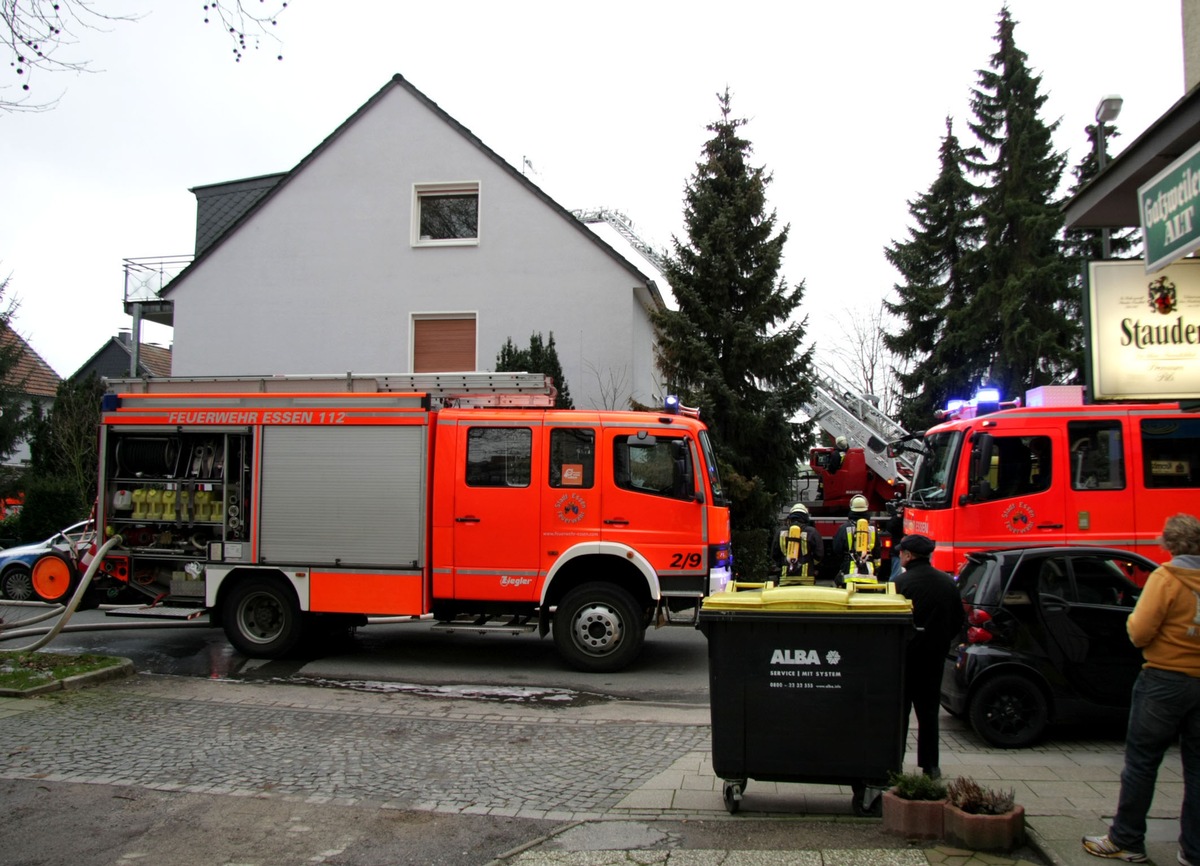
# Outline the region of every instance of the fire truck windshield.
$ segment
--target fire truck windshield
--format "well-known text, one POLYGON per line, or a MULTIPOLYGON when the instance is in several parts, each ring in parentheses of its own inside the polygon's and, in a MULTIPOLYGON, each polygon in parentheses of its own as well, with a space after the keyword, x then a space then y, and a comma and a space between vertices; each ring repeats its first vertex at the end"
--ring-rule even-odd
POLYGON ((909 500, 912 505, 919 508, 945 508, 950 506, 954 474, 962 436, 961 431, 932 433, 925 438, 923 450, 916 464, 909 500))

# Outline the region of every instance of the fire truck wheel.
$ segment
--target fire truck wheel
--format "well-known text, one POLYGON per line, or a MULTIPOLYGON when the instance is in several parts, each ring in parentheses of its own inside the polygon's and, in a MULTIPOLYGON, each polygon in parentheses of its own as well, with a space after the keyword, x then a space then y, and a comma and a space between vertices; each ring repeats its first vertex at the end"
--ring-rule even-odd
POLYGON ((4 598, 15 601, 33 601, 34 597, 31 574, 29 569, 23 566, 14 566, 0 578, 0 591, 4 598))
POLYGON ((633 597, 625 590, 611 584, 595 582, 582 585, 570 591, 558 605, 553 622, 553 634, 557 650, 572 667, 586 672, 613 672, 621 670, 630 664, 640 651, 645 635, 644 619, 633 597))
POLYGON ((1023 676, 1008 673, 986 681, 971 700, 969 712, 971 723, 977 733, 992 745, 1003 748, 1020 748, 1030 745, 1041 736, 1047 724, 1048 714, 1046 699, 1038 685, 1023 676))
POLYGON ((31 578, 34 595, 43 602, 64 604, 68 601, 77 581, 77 575, 75 567, 69 558, 64 554, 54 551, 41 556, 33 565, 31 578))
POLYGON ((251 577, 239 581, 231 590, 223 607, 222 622, 230 643, 247 656, 263 658, 278 658, 291 650, 299 640, 302 632, 300 610, 294 592, 280 581, 264 577, 251 577))

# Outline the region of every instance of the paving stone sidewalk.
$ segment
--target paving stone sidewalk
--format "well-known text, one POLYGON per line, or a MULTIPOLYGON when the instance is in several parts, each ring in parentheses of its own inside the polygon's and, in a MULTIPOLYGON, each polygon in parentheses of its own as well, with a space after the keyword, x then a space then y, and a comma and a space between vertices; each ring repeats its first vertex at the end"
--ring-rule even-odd
MULTIPOLYGON (((801 820, 815 820, 846 828, 865 820, 850 816, 848 787, 750 781, 738 816, 728 816, 721 797, 722 780, 712 773, 708 707, 609 702, 566 708, 505 704, 301 686, 141 675, 79 692, 27 699, 0 699, 0 742, 5 746, 0 778, 133 787, 156 791, 290 800, 419 812, 546 820, 567 828, 494 861, 532 866, 543 864, 667 863, 672 864, 799 863, 814 866, 914 866, 992 866, 1016 862, 935 846, 913 847, 876 832, 870 848, 806 845, 801 820), (752 821, 788 822, 797 847, 771 851, 722 847, 673 847, 670 838, 637 848, 640 829, 699 822, 725 827, 731 839, 752 821), (588 838, 580 827, 601 827, 588 838)), ((1081 832, 1101 832, 1116 800, 1123 745, 1117 736, 1058 740, 1030 749, 1011 751, 989 749, 962 722, 943 716, 943 769, 945 776, 970 775, 984 783, 1013 789, 1026 811, 1036 855, 1055 866, 1096 866, 1077 843, 1081 832)), ((1160 776, 1152 820, 1151 858, 1161 866, 1172 864, 1183 785, 1177 750, 1172 750, 1160 776)))

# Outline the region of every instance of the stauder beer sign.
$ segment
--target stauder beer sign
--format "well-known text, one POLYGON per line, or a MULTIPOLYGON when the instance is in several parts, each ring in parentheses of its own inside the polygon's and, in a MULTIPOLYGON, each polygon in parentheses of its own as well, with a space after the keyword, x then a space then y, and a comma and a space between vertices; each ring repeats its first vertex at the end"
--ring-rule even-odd
POLYGON ((1151 273, 1200 247, 1200 144, 1193 147, 1137 190, 1145 255, 1145 273, 1151 273))
POLYGON ((1089 262, 1089 386, 1092 400, 1200 400, 1200 259, 1179 261, 1149 275, 1138 260, 1089 262))

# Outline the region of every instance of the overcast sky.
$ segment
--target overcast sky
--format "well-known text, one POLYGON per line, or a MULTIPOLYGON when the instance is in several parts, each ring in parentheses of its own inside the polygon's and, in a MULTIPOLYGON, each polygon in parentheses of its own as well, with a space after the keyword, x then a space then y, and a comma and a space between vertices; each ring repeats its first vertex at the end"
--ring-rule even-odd
MULTIPOLYGON (((716 94, 728 86, 758 163, 774 174, 768 202, 791 227, 783 276, 807 286, 804 308, 818 346, 837 337, 835 317, 853 299, 874 308, 897 279, 882 253, 892 240, 905 238, 911 222, 906 203, 926 191, 937 173, 937 151, 947 115, 968 144, 969 93, 994 52, 999 0, 862 0, 852 3, 685 0, 406 3, 395 0, 291 0, 276 29, 283 44, 265 43, 238 64, 215 25, 204 25, 200 0, 104 0, 97 5, 144 15, 142 20, 84 32, 64 56, 91 62, 92 74, 38 75, 33 96, 61 99, 51 112, 0 115, 0 276, 10 276, 9 295, 20 301, 15 327, 60 375, 68 376, 131 320, 123 312, 123 258, 190 254, 194 249, 195 186, 289 170, 398 72, 516 167, 528 158, 535 171, 529 177, 567 209, 606 207, 625 212, 645 240, 661 248, 682 232, 682 195, 718 112, 716 94)), ((1184 94, 1180 0, 1009 0, 1017 38, 1049 97, 1043 119, 1062 120, 1054 141, 1076 164, 1088 146, 1084 130, 1101 96, 1116 92, 1125 99, 1114 156, 1184 94)), ((143 338, 167 345, 171 331, 148 327, 143 338)), ((0 85, 12 81, 7 61, 0 69, 0 85)))

